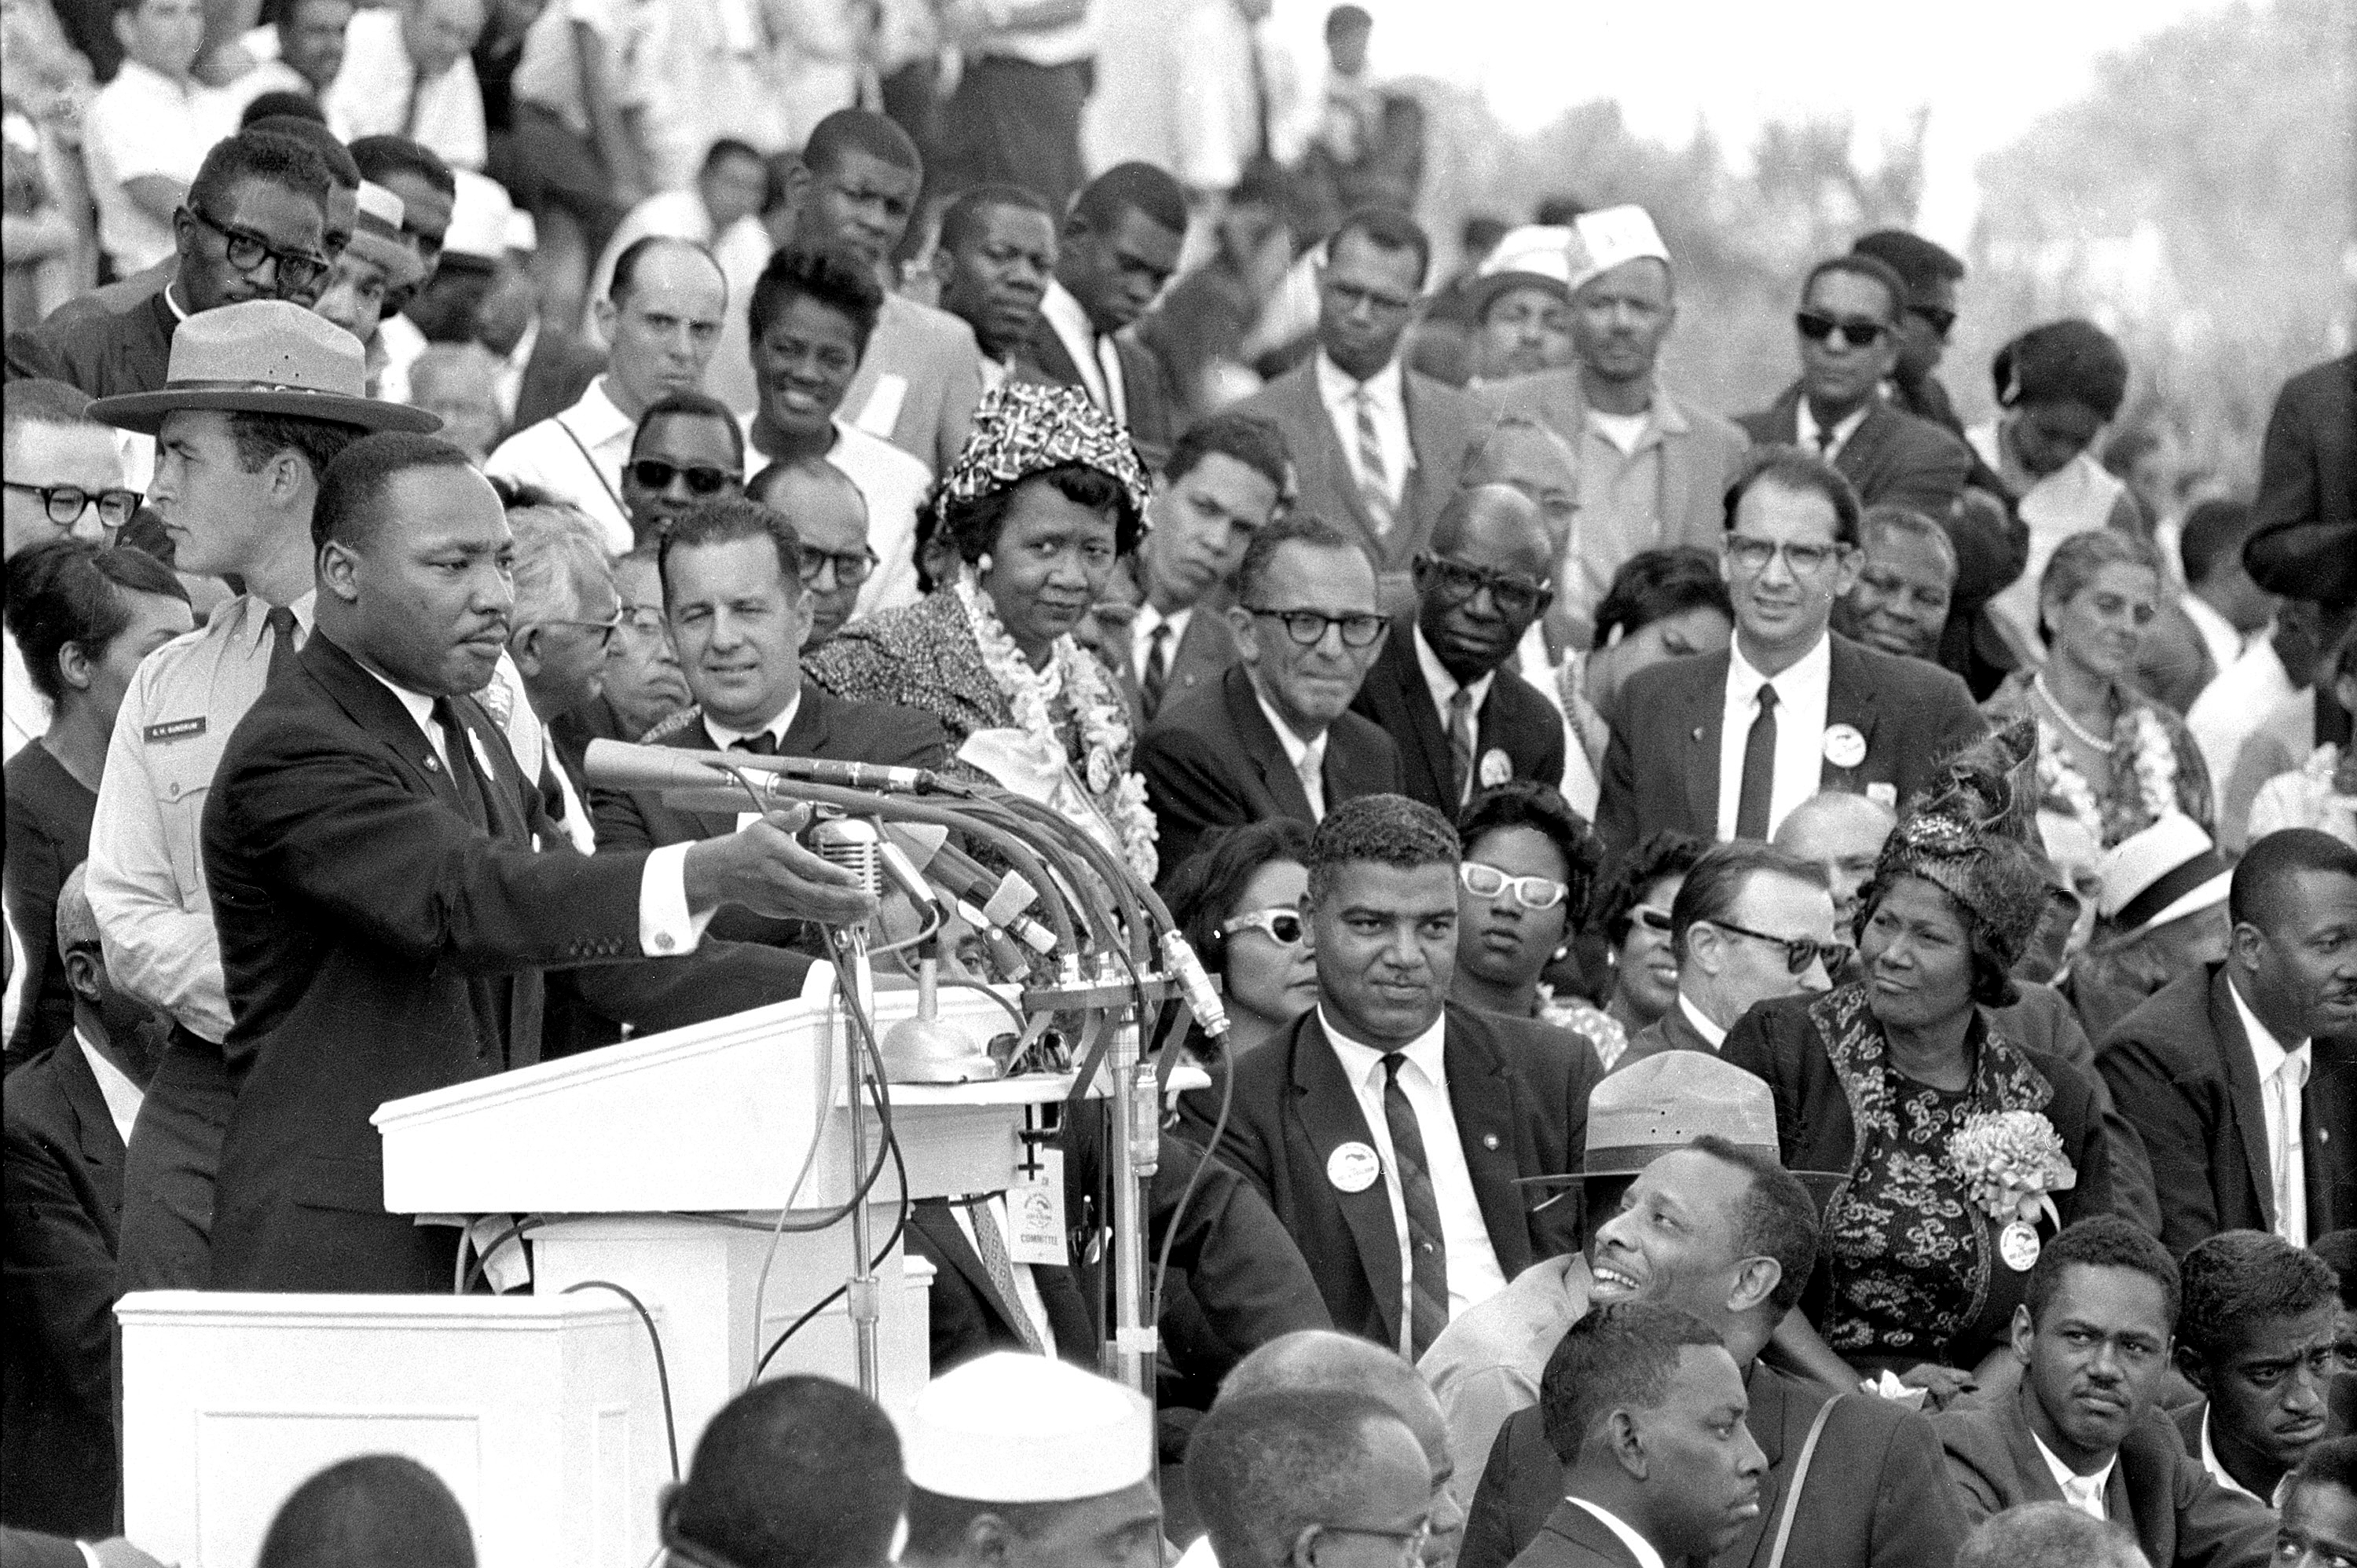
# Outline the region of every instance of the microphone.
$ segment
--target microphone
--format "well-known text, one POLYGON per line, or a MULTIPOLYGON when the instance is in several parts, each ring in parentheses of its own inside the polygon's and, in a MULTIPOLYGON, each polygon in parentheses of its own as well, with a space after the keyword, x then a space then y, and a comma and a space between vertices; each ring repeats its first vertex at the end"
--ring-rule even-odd
POLYGON ((862 887, 872 895, 882 895, 879 857, 880 837, 877 825, 866 818, 846 817, 825 820, 810 828, 807 837, 812 848, 826 862, 849 869, 859 878, 862 887))
POLYGON ((1002 928, 1043 956, 1053 954, 1056 945, 1054 931, 1024 912, 1039 900, 1038 891, 1024 878, 1012 872, 998 876, 945 839, 928 846, 917 829, 890 823, 884 828, 887 841, 904 853, 927 881, 947 892, 956 900, 979 910, 987 923, 1002 928))
MULTIPOLYGON (((872 792, 939 792, 940 778, 930 770, 824 759, 644 746, 599 738, 591 741, 585 757, 584 774, 592 785, 630 789, 667 790, 734 788, 737 773, 771 774, 793 779, 872 792)), ((764 795, 778 793, 774 785, 764 795)))

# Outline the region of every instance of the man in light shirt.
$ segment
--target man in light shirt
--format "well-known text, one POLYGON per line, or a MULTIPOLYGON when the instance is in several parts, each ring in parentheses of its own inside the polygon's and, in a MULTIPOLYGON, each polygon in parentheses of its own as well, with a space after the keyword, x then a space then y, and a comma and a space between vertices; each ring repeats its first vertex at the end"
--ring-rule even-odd
POLYGON ((191 74, 201 42, 203 17, 199 0, 143 0, 114 9, 113 28, 125 51, 123 67, 91 102, 84 116, 83 134, 92 197, 98 207, 99 240, 118 277, 128 277, 173 253, 175 219, 212 143, 235 130, 234 112, 191 74))
POLYGON ((398 0, 397 4, 360 11, 348 26, 342 66, 323 101, 330 127, 345 141, 390 133, 415 140, 455 167, 481 171, 488 161, 488 136, 481 92, 470 55, 488 17, 488 0, 398 0))
POLYGON ((2263 629, 2275 611, 2277 601, 2255 583, 2242 561, 2243 545, 2252 528, 2250 505, 2230 498, 2214 498, 2198 504, 2187 514, 2179 538, 2179 553, 2187 590, 2179 601, 2208 650, 2212 674, 2226 670, 2241 654, 2249 639, 2263 629))
POLYGON ((2339 1280, 2332 1267, 2314 1252, 2256 1230, 2222 1232, 2190 1250, 2181 1263, 2183 1299, 2178 1321, 2177 1366, 2205 1398, 2174 1413, 2185 1444, 2220 1486, 2276 1509, 2284 1502, 2291 1473, 2330 1430, 2330 1397, 2338 1367, 2335 1344, 2341 1312, 2339 1280))

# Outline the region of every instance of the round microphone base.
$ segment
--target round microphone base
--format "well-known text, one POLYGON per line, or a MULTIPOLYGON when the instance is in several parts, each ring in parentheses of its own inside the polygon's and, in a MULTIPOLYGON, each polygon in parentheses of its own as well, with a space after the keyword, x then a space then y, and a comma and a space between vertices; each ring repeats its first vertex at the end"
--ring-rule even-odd
POLYGON ((963 1032, 937 1019, 907 1018, 890 1026, 880 1043, 888 1080, 897 1083, 942 1085, 992 1080, 1001 1077, 998 1066, 986 1051, 978 1050, 963 1032))

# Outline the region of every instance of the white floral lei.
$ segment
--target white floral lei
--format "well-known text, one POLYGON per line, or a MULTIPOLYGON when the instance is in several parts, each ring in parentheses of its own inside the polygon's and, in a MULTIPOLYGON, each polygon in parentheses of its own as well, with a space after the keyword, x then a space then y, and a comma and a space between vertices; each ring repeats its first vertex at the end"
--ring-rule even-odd
POLYGON ((1117 833, 1124 858, 1141 880, 1151 883, 1157 870, 1157 825, 1147 804, 1143 777, 1122 766, 1131 740, 1125 704, 1103 679, 1101 668, 1068 634, 1056 639, 1046 669, 1035 671, 1006 631, 988 596, 979 590, 969 565, 952 585, 974 635, 985 668, 1008 700, 1017 725, 1055 755, 1069 755, 1053 720, 1052 705, 1060 695, 1069 699, 1084 753, 1082 780, 1087 795, 1117 833))
POLYGON ((2178 758, 2168 729, 2152 712, 2137 703, 2126 709, 2114 731, 2115 745, 2131 745, 2130 758, 2143 811, 2141 822, 2121 822, 2122 832, 2112 832, 2093 787, 2077 768, 2061 739, 2059 725, 2040 721, 2038 768, 2042 792, 2060 800, 2102 844, 2108 845, 2177 809, 2178 758))

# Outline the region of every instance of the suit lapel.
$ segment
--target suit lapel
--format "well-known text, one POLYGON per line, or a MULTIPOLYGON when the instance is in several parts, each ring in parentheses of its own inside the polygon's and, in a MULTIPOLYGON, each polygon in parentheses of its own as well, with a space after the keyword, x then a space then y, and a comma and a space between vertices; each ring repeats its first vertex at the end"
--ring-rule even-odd
POLYGON ((1881 454, 1897 428, 1899 415, 1886 403, 1878 400, 1835 456, 1835 466, 1863 491, 1867 489, 1868 478, 1875 472, 1881 454))
POLYGON ((1312 820, 1309 801, 1286 756, 1282 742, 1262 710, 1247 672, 1240 664, 1222 676, 1222 694, 1231 724, 1265 789, 1276 804, 1278 814, 1293 816, 1305 822, 1312 820))
POLYGON ((1406 780, 1409 792, 1439 800, 1450 800, 1454 789, 1453 768, 1443 771, 1449 756, 1448 743, 1415 652, 1414 618, 1413 612, 1395 619, 1370 681, 1384 727, 1394 735, 1410 776, 1406 780))
POLYGON ((1690 819, 1705 837, 1715 835, 1719 816, 1719 766, 1727 682, 1731 668, 1731 653, 1723 650, 1700 657, 1696 680, 1685 687, 1687 706, 1678 724, 1686 739, 1685 781, 1690 819))
POLYGON ((937 1208, 931 1205, 911 1207, 910 1222, 920 1227, 941 1255, 957 1271, 979 1301, 995 1313, 1006 1329, 1016 1332, 1014 1315, 1020 1304, 1005 1302, 975 1250, 945 1203, 937 1208))
POLYGON ((76 1120, 76 1139, 83 1159, 101 1175, 102 1188, 119 1196, 125 1147, 77 1033, 69 1032, 55 1048, 57 1075, 62 1090, 76 1120))
POLYGON ((2266 1144, 2266 1121, 2263 1098, 2251 1044, 2243 1026, 2226 969, 2222 965, 2212 980, 2210 1001, 2212 1027, 2216 1036, 2248 1179, 2253 1187, 2265 1229, 2276 1225, 2271 1160, 2266 1144))
MULTIPOLYGON (((1298 378, 1290 392, 1297 402, 1295 419, 1318 432, 1312 443, 1318 479, 1328 492, 1337 497, 1347 510, 1347 519, 1328 519, 1331 521, 1346 521, 1361 532, 1378 565, 1385 560, 1385 541, 1375 530, 1364 506, 1352 469, 1330 415, 1320 394, 1314 357, 1293 374, 1298 378)), ((1300 488, 1304 494, 1313 493, 1316 488, 1305 473, 1300 488)), ((1304 464, 1313 455, 1297 451, 1292 454, 1297 464, 1304 464)))
POLYGON ((1588 1509, 1567 1498, 1559 1504, 1547 1520, 1542 1534, 1552 1533, 1567 1542, 1581 1554, 1566 1560, 1576 1566, 1588 1560, 1615 1568, 1639 1568, 1635 1558, 1614 1532, 1588 1509))
MULTIPOLYGON (((1353 1089, 1313 1009, 1295 1027, 1286 1047, 1292 1054, 1293 1110, 1317 1165, 1307 1176, 1310 1181, 1321 1180, 1333 1152, 1346 1143, 1373 1149, 1372 1136, 1353 1089)), ((1386 1185, 1380 1179, 1355 1194, 1327 1185, 1351 1238, 1383 1326, 1386 1344, 1399 1342, 1403 1287, 1399 1256, 1400 1239, 1394 1230, 1386 1185)))
POLYGON ((1444 1036, 1444 1068, 1460 1148, 1501 1272, 1510 1281, 1532 1261, 1529 1225, 1515 1183, 1519 1173, 1513 1089, 1502 1060, 1485 1027, 1471 1014, 1450 1009, 1444 1036))
POLYGON ((1829 757, 1821 760, 1820 788, 1857 792, 1866 757, 1871 756, 1871 745, 1877 717, 1876 691, 1866 661, 1852 644, 1837 634, 1828 633, 1831 643, 1826 721, 1827 731, 1844 724, 1854 729, 1867 744, 1857 768, 1838 767, 1829 757))
POLYGON ((307 640, 299 657, 303 668, 354 723, 371 735, 404 765, 420 792, 434 796, 451 810, 465 815, 465 806, 427 735, 389 688, 326 635, 315 635, 307 640))
POLYGON ((2026 1402, 2032 1395, 2026 1382, 2004 1407, 2002 1428, 2009 1460, 2022 1492, 2018 1502, 2064 1501, 2062 1493, 2039 1449, 2028 1420, 2026 1402))
POLYGON ((1733 1564, 1749 1564, 1754 1561, 1772 1522, 1778 1518, 1782 1498, 1781 1465, 1792 1435, 1787 1431, 1792 1413, 1813 1419, 1814 1411, 1801 1412, 1802 1401, 1791 1397, 1786 1379, 1770 1369, 1763 1360, 1756 1359, 1746 1380, 1749 1403, 1745 1423, 1765 1456, 1766 1468, 1760 1478, 1758 1513, 1746 1524, 1733 1544, 1714 1561, 1733 1564))

